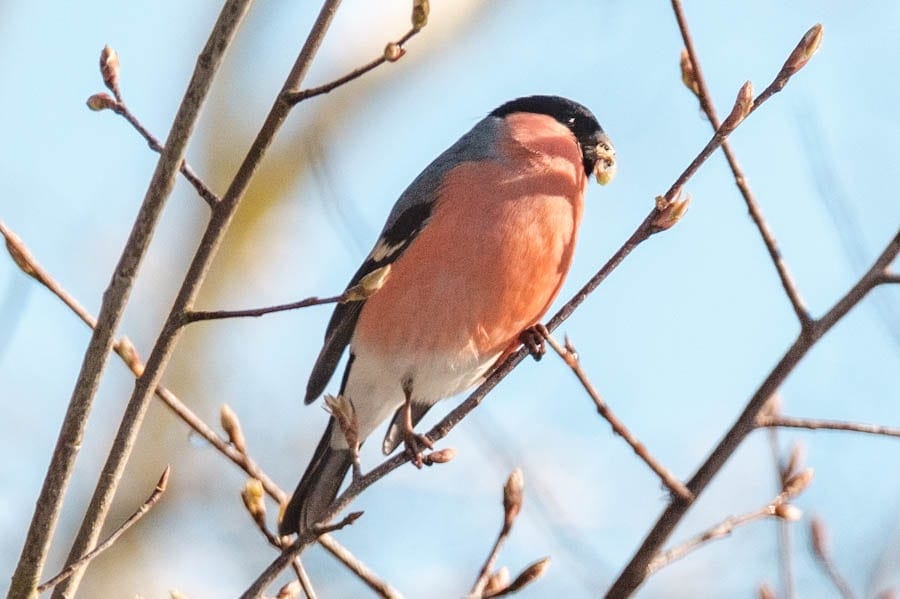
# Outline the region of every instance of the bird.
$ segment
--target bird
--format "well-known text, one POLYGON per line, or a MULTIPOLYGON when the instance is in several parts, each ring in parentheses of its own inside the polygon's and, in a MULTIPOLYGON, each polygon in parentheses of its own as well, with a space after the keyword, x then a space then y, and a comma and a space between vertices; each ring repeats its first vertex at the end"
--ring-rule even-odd
MULTIPOLYGON (((393 414, 381 449, 387 456, 403 441, 414 463, 421 468, 423 447, 432 448, 429 439, 414 432, 414 427, 436 402, 474 387, 523 342, 536 353, 536 328, 559 292, 572 262, 588 180, 594 175, 602 185, 610 181, 616 172, 615 148, 591 111, 575 101, 549 94, 514 98, 492 111, 425 168, 402 193, 392 209, 374 246, 346 287, 351 289, 375 275, 379 282, 368 296, 336 305, 325 332, 324 343, 309 376, 305 398, 307 405, 322 395, 348 345, 349 354, 337 396, 352 406, 354 439, 360 443, 393 414)), ((356 455, 347 440, 347 430, 333 413, 311 460, 280 518, 279 531, 282 535, 309 531, 327 514, 356 455)))

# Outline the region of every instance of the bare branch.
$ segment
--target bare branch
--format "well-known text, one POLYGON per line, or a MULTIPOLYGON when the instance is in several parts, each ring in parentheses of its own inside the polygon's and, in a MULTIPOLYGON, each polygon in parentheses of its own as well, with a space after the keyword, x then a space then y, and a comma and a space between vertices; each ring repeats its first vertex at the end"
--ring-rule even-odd
POLYGON ((286 102, 295 105, 305 100, 328 93, 362 76, 386 62, 395 62, 405 55, 404 45, 421 30, 414 27, 395 42, 389 42, 381 56, 326 84, 300 91, 288 91, 283 96, 286 102))
MULTIPOLYGON (((781 281, 782 285, 803 328, 808 328, 811 319, 797 287, 779 250, 776 241, 731 147, 727 140, 722 143, 722 150, 733 173, 735 182, 746 204, 748 211, 760 234, 781 281)), ((701 107, 713 128, 718 129, 721 125, 711 95, 704 77, 680 0, 672 0, 672 5, 686 49, 686 55, 682 61, 683 78, 689 78, 692 84, 691 88, 699 100, 701 107), (689 68, 686 76, 685 57, 689 68)))
MULTIPOLYGON (((224 406, 220 415, 225 430, 229 435, 228 442, 224 439, 166 387, 159 385, 154 390, 157 397, 180 419, 224 456, 240 468, 253 479, 258 480, 268 495, 279 504, 285 503, 287 497, 283 490, 266 474, 246 452, 246 443, 237 439, 243 438, 239 421, 235 413, 224 406)), ((0 233, 4 236, 7 248, 12 258, 22 271, 40 283, 58 298, 90 328, 96 326, 96 319, 43 268, 18 236, 0 221, 0 233)), ((343 563, 367 585, 383 597, 398 598, 402 595, 328 534, 319 537, 319 543, 336 558, 343 563)), ((114 350, 136 377, 144 372, 144 365, 129 339, 123 336, 114 342, 114 350)))
POLYGON ((42 593, 54 587, 68 578, 80 567, 86 564, 111 547, 124 533, 141 519, 162 497, 167 488, 168 479, 170 474, 170 467, 166 466, 154 489, 141 506, 101 543, 90 552, 77 561, 67 566, 58 574, 37 587, 37 592, 42 593))
MULTIPOLYGON (((900 252, 900 231, 887 245, 870 268, 846 294, 820 320, 815 320, 807 331, 802 332, 770 372, 748 402, 741 414, 688 483, 688 488, 698 497, 748 434, 756 428, 756 419, 772 396, 805 355, 830 328, 875 287, 888 266, 900 252)), ((645 580, 648 565, 654 559, 659 548, 688 510, 691 504, 680 500, 673 500, 664 511, 626 567, 607 593, 607 597, 624 597, 629 595, 645 580)))
POLYGON ((479 599, 485 594, 485 590, 493 572, 501 548, 511 532, 514 522, 520 511, 523 497, 524 485, 522 470, 517 468, 509 476, 504 486, 503 502, 504 506, 504 521, 490 552, 482 566, 470 592, 469 596, 475 599, 479 599))
MULTIPOLYGON (((679 178, 680 184, 677 188, 674 184, 663 198, 658 199, 655 206, 626 241, 600 269, 546 324, 547 331, 553 331, 568 318, 616 267, 639 245, 653 235, 667 229, 658 227, 656 223, 664 212, 680 205, 679 194, 681 186, 695 173, 697 169, 721 143, 725 136, 720 130, 710 141, 679 178)), ((526 347, 520 347, 495 368, 482 384, 423 436, 433 442, 442 439, 463 419, 482 402, 489 392, 519 364, 530 353, 526 347)), ((409 460, 407 452, 400 452, 361 477, 357 477, 333 503, 323 516, 321 522, 328 522, 344 509, 364 490, 409 460)), ((245 593, 244 597, 252 597, 254 593, 261 593, 290 562, 291 557, 302 552, 314 539, 313 534, 303 534, 261 573, 245 593)))
POLYGON ((689 501, 694 497, 681 481, 676 478, 671 472, 649 453, 644 444, 639 441, 616 415, 612 411, 597 391, 582 368, 575 349, 567 338, 565 347, 560 346, 545 328, 540 329, 549 345, 571 369, 593 401, 599 414, 609 423, 615 433, 622 437, 635 453, 661 480, 671 493, 685 500, 689 501))
POLYGON ((186 311, 182 320, 183 324, 188 324, 200 321, 244 317, 259 317, 267 314, 326 304, 337 303, 343 301, 343 295, 323 298, 311 297, 294 302, 274 306, 251 309, 235 310, 201 311, 186 311))
MULTIPOLYGON (((175 176, 184 158, 186 147, 215 74, 228 47, 250 4, 250 0, 227 0, 205 46, 197 60, 192 78, 177 112, 167 140, 128 239, 103 297, 97 324, 86 352, 43 483, 20 557, 10 585, 10 596, 28 596, 32 594, 40 578, 92 405, 118 327, 138 271, 165 203, 173 188, 175 176)), ((67 561, 76 561, 93 547, 99 534, 98 530, 90 536, 90 543, 79 543, 67 561)), ((80 580, 80 569, 61 586, 75 590, 80 580)))
POLYGON ((758 419, 756 426, 770 428, 787 428, 817 430, 827 430, 855 432, 894 437, 900 437, 900 428, 872 424, 820 419, 800 418, 776 415, 758 419))
POLYGON ((850 587, 838 570, 830 554, 830 549, 828 539, 828 531, 823 521, 817 517, 813 517, 810 522, 810 528, 811 548, 816 559, 829 579, 843 598, 844 599, 855 599, 855 595, 850 587))
MULTIPOLYGON (((87 104, 92 110, 109 110, 123 117, 145 140, 152 151, 162 153, 164 149, 159 141, 140 121, 130 110, 119 94, 115 100, 103 94, 95 94, 88 99, 87 104)), ((182 159, 178 169, 185 178, 194 188, 203 200, 212 208, 221 200, 202 180, 187 162, 186 159, 182 159)))

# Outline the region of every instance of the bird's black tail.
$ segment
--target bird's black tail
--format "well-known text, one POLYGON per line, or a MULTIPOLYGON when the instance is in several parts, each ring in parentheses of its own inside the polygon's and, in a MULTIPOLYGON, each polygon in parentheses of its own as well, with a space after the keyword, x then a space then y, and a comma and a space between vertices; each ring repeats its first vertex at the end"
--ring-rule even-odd
POLYGON ((312 459, 286 507, 279 526, 279 532, 283 535, 302 531, 307 529, 319 520, 336 497, 341 484, 352 463, 351 452, 347 449, 335 449, 331 447, 331 438, 337 421, 332 417, 316 449, 312 459))

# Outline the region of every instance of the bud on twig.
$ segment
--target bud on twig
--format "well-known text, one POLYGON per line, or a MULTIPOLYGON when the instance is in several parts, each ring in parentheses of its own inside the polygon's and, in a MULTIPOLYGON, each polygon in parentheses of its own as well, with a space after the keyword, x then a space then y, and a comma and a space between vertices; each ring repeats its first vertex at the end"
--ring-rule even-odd
POLYGON ((276 596, 276 599, 294 599, 301 596, 302 586, 298 580, 294 580, 281 587, 276 596))
POLYGON ((116 100, 104 92, 91 95, 86 102, 87 106, 94 111, 99 111, 116 108, 117 104, 116 100))
POLYGON ((524 477, 521 468, 516 468, 510 475, 504 487, 503 505, 505 513, 504 528, 509 529, 520 512, 523 499, 524 483, 524 477))
POLYGON ((758 599, 777 599, 775 594, 772 588, 766 583, 762 583, 759 588, 758 593, 758 599))
POLYGON ((23 273, 33 278, 37 278, 37 272, 34 266, 34 259, 22 243, 20 238, 10 231, 2 227, 2 223, 0 223, 0 228, 2 228, 6 247, 9 254, 14 263, 20 268, 23 273))
POLYGON ((811 467, 806 469, 788 478, 784 485, 783 492, 784 495, 789 498, 795 497, 804 491, 811 483, 814 475, 814 471, 811 467))
POLYGON ((699 84, 697 80, 693 65, 688 52, 686 49, 682 49, 680 59, 681 77, 684 84, 695 96, 700 97, 700 91, 699 84))
POLYGON ((803 454, 804 452, 802 444, 795 442, 792 447, 786 463, 784 465, 782 473, 782 479, 785 483, 790 479, 799 473, 799 470, 803 462, 803 454))
POLYGON ((550 557, 545 557, 529 566, 521 573, 517 577, 503 592, 503 594, 511 594, 516 592, 543 576, 550 562, 550 557))
POLYGON ((440 464, 447 463, 454 459, 456 456, 456 450, 453 448, 445 448, 440 450, 431 452, 424 456, 423 460, 426 465, 440 464))
POLYGON ((789 522, 799 521, 802 517, 802 511, 794 505, 787 503, 779 503, 775 505, 773 512, 776 517, 789 522))
POLYGON ((385 283, 391 271, 392 266, 387 264, 363 276, 358 283, 345 291, 341 298, 341 303, 365 300, 379 290, 385 283))
POLYGON ((667 201, 664 196, 657 196, 656 200, 656 206, 658 213, 652 222, 655 232, 666 230, 676 225, 686 212, 689 206, 692 197, 687 193, 682 201, 680 189, 672 201, 667 201))
POLYGON ((419 31, 427 25, 429 13, 430 11, 429 0, 413 0, 413 5, 411 19, 412 25, 415 30, 419 31))
POLYGON ((220 411, 220 424, 228 436, 229 442, 241 453, 247 455, 246 443, 238 417, 228 404, 222 404, 220 411))
POLYGON ((262 483, 257 479, 251 477, 246 483, 241 493, 241 497, 246 508, 256 523, 261 526, 264 526, 266 513, 266 509, 264 497, 265 493, 262 483))
POLYGON ((720 135, 725 135, 729 134, 748 116, 752 109, 753 105, 753 87, 751 82, 748 81, 743 84, 738 93, 731 112, 723 122, 719 130, 720 135))
POLYGON ((389 62, 395 62, 401 58, 406 52, 401 45, 395 42, 389 42, 385 47, 383 55, 385 60, 389 62))
POLYGON ((112 91, 117 100, 120 96, 119 87, 119 62, 117 52, 107 45, 101 50, 100 61, 100 70, 103 81, 107 88, 112 91))
POLYGON ((482 595, 486 597, 494 596, 502 591, 506 590, 510 583, 510 576, 508 568, 506 566, 502 566, 490 576, 486 584, 482 595))
POLYGON ((116 351, 136 377, 143 375, 144 366, 133 344, 127 336, 123 336, 117 340, 115 347, 116 351))
POLYGON ((823 28, 821 24, 816 24, 806 32, 800 41, 791 53, 782 68, 780 76, 790 77, 805 66, 811 58, 817 51, 821 44, 823 36, 823 28))

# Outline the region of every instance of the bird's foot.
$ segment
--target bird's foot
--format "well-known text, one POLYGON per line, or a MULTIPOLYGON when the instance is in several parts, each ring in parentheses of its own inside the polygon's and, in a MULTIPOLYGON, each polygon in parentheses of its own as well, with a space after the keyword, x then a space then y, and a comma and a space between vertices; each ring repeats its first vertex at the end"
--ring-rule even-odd
POLYGON ((538 323, 526 329, 520 333, 519 340, 528 350, 535 361, 540 361, 546 352, 545 337, 550 334, 543 323, 538 323))
POLYGON ((425 449, 431 450, 435 446, 427 436, 416 433, 411 427, 403 431, 405 450, 411 461, 417 468, 421 469, 425 463, 424 458, 424 453, 425 449))

